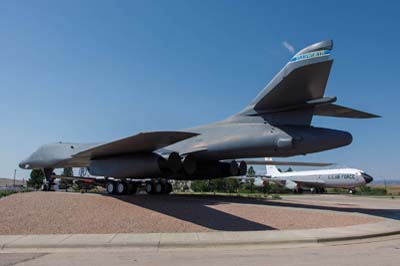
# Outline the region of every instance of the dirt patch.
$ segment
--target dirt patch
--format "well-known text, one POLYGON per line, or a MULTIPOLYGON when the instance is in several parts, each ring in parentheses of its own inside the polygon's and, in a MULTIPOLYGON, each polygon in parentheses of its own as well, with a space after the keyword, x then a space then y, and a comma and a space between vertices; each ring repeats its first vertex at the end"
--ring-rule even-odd
POLYGON ((219 230, 230 231, 297 229, 329 227, 336 227, 381 221, 379 218, 329 211, 312 210, 279 206, 273 206, 272 202, 241 199, 236 199, 232 202, 227 199, 168 195, 158 196, 137 195, 114 197, 96 194, 85 194, 58 192, 32 192, 15 194, 0 200, 0 234, 59 234, 82 233, 137 233, 160 232, 203 232, 219 230))

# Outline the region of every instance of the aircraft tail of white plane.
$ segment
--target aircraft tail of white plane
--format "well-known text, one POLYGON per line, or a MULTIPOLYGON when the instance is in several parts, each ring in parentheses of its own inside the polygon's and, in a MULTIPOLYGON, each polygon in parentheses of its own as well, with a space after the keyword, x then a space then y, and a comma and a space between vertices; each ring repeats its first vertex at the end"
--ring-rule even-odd
MULTIPOLYGON (((279 176, 281 173, 275 165, 266 165, 266 175, 269 176, 279 176)), ((272 158, 265 158, 265 161, 272 161, 272 158)))

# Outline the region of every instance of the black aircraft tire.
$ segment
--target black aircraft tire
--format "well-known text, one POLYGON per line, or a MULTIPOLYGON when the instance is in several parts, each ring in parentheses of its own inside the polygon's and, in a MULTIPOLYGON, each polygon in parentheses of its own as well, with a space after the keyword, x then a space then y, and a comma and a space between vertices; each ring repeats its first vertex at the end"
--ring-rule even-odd
POLYGON ((127 184, 124 182, 116 182, 115 185, 115 193, 119 195, 122 195, 126 193, 127 189, 127 184))
POLYGON ((146 182, 145 185, 145 190, 147 194, 154 194, 153 191, 154 191, 153 186, 151 182, 146 182))
POLYGON ((107 182, 106 186, 106 190, 108 194, 114 194, 116 191, 116 186, 115 182, 112 181, 108 181, 110 182, 107 182))
POLYGON ((153 195, 154 194, 162 194, 164 190, 163 188, 163 184, 160 183, 160 182, 156 182, 152 184, 153 195))

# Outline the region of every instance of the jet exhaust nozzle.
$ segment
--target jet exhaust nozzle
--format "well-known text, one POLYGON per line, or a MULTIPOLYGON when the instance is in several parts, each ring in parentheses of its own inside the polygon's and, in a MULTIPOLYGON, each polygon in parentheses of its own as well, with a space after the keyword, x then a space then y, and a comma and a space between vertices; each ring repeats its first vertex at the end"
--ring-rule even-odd
POLYGON ((239 175, 242 176, 246 175, 247 173, 247 163, 245 161, 241 161, 239 164, 239 175))
POLYGON ((183 166, 185 173, 189 175, 193 175, 195 172, 197 168, 197 164, 196 160, 193 156, 189 155, 188 156, 187 155, 183 161, 183 166))
POLYGON ((168 167, 173 173, 177 173, 181 170, 182 166, 182 163, 180 155, 177 152, 173 152, 168 155, 167 162, 168 167))
POLYGON ((229 171, 232 176, 237 176, 239 172, 239 168, 238 163, 234 160, 230 162, 230 164, 229 171))

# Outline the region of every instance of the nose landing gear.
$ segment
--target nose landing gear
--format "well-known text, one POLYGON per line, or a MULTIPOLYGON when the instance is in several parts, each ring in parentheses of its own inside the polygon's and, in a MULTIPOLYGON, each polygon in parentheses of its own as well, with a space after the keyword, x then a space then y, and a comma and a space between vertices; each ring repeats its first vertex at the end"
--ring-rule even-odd
POLYGON ((54 169, 49 168, 46 168, 42 169, 42 170, 45 177, 45 180, 43 184, 42 189, 44 191, 51 191, 53 190, 54 182, 54 178, 53 180, 52 175, 54 175, 53 171, 54 169))

